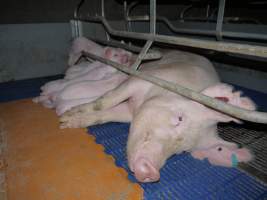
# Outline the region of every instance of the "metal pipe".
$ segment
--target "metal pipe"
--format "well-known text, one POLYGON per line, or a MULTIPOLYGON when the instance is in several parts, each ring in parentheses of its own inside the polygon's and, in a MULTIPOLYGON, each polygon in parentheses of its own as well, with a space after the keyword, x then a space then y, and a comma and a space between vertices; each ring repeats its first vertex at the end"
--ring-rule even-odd
MULTIPOLYGON (((138 4, 138 1, 135 1, 131 3, 128 7, 126 11, 126 16, 128 19, 128 17, 130 13, 132 8, 138 4)), ((129 20, 127 24, 128 28, 128 31, 132 31, 132 26, 130 21, 129 20)))
POLYGON ((101 16, 104 17, 105 17, 105 11, 104 0, 101 0, 101 16))
POLYGON ((129 21, 126 19, 128 18, 127 13, 127 2, 128 1, 124 0, 123 5, 124 12, 124 16, 125 30, 128 31, 129 31, 128 26, 129 21))
POLYGON ((181 12, 179 17, 180 19, 179 18, 180 21, 184 22, 184 13, 189 10, 194 6, 192 5, 188 5, 190 6, 186 6, 181 12))
MULTIPOLYGON (((101 0, 101 15, 104 19, 105 17, 105 5, 104 2, 105 4, 104 0, 101 0)), ((111 40, 110 39, 110 36, 108 32, 106 31, 105 33, 107 41, 111 40)))
POLYGON ((225 4, 225 0, 219 0, 219 6, 217 18, 216 27, 216 39, 220 41, 222 40, 222 32, 223 20, 224 14, 225 4))
POLYGON ((235 53, 247 55, 263 57, 267 57, 267 47, 252 45, 244 44, 240 44, 228 42, 211 41, 205 40, 188 38, 184 37, 159 35, 158 34, 154 35, 146 33, 130 32, 114 30, 109 24, 106 19, 103 18, 98 16, 99 17, 90 17, 89 19, 85 19, 85 21, 88 21, 101 22, 109 33, 112 35, 122 37, 135 39, 146 40, 153 40, 159 42, 170 44, 186 46, 197 48, 201 48, 225 52, 235 53))
POLYGON ((74 18, 77 18, 78 16, 78 15, 80 8, 84 2, 86 0, 81 0, 76 7, 74 11, 74 18))
POLYGON ((146 57, 147 53, 147 52, 151 46, 153 42, 154 41, 148 40, 143 48, 137 57, 135 62, 133 63, 135 64, 132 64, 131 68, 135 70, 138 70, 140 65, 142 61, 146 57))
POLYGON ((225 113, 234 117, 249 121, 260 123, 267 123, 267 113, 246 110, 223 102, 210 97, 191 90, 184 87, 156 77, 149 75, 144 72, 137 71, 126 66, 101 57, 93 54, 82 51, 83 55, 99 61, 111 66, 121 71, 131 75, 135 76, 152 83, 156 85, 164 88, 175 93, 183 96, 207 106, 221 112, 225 113))
POLYGON ((156 34, 156 0, 150 0, 150 33, 154 35, 156 34))

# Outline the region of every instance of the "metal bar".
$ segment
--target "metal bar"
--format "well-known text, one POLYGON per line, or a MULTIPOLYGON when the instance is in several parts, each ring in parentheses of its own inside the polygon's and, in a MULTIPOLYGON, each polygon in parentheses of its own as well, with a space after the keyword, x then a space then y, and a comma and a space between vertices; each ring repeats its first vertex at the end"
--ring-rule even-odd
POLYGON ((194 6, 190 5, 186 7, 181 11, 179 18, 180 16, 180 19, 179 20, 183 22, 184 22, 184 13, 193 7, 194 6))
POLYGON ((125 30, 128 31, 129 31, 128 26, 129 21, 126 19, 128 18, 127 13, 127 2, 128 1, 124 0, 123 6, 124 10, 124 16, 125 30))
POLYGON ((150 33, 154 35, 156 34, 156 0, 150 0, 150 33))
MULTIPOLYGON (((105 17, 105 5, 104 2, 105 4, 104 0, 101 0, 101 15, 104 19, 105 17)), ((108 32, 106 31, 105 33, 107 41, 111 40, 110 39, 110 36, 108 32)))
MULTIPOLYGON (((142 51, 142 49, 143 48, 132 45, 130 46, 126 44, 121 43, 116 41, 111 41, 113 40, 108 41, 92 38, 87 38, 102 44, 107 45, 113 46, 121 48, 138 53, 142 51)), ((153 50, 149 50, 147 54, 143 57, 143 60, 152 60, 159 59, 163 56, 162 55, 159 51, 153 50)))
MULTIPOLYGON (((186 34, 199 35, 212 36, 216 36, 216 31, 214 30, 208 30, 194 29, 178 28, 173 25, 166 17, 161 16, 157 16, 157 20, 159 21, 163 21, 168 27, 170 30, 176 33, 186 34)), ((223 38, 224 37, 234 38, 247 39, 266 40, 267 40, 267 34, 247 33, 238 32, 226 31, 222 31, 221 33, 223 38)), ((143 15, 145 16, 132 16, 127 18, 129 22, 130 21, 149 21, 149 16, 147 15, 143 15)))
POLYGON ((77 18, 78 16, 78 15, 80 8, 84 2, 86 0, 81 0, 76 7, 74 11, 74 18, 77 18))
POLYGON ((82 53, 83 55, 99 61, 111 66, 121 71, 134 76, 138 77, 142 79, 150 82, 156 85, 164 88, 175 93, 183 96, 198 102, 209 107, 221 112, 225 113, 237 118, 254 122, 261 123, 267 123, 267 113, 245 110, 240 108, 223 102, 207 96, 186 88, 181 86, 159 78, 149 75, 144 72, 137 71, 126 66, 106 59, 99 56, 89 53, 83 51, 82 53))
POLYGON ((104 0, 101 0, 101 16, 104 17, 105 17, 105 11, 104 0))
POLYGON ((219 6, 217 18, 216 27, 216 39, 220 41, 222 40, 222 32, 223 20, 224 14, 225 4, 225 0, 219 0, 219 6))
POLYGON ((153 40, 159 42, 170 44, 186 46, 198 48, 201 48, 225 52, 235 53, 247 55, 263 57, 267 57, 267 47, 260 46, 254 45, 242 44, 227 42, 212 41, 196 39, 188 38, 184 37, 159 35, 158 34, 154 35, 146 33, 130 32, 114 30, 104 18, 100 17, 91 17, 88 19, 84 19, 84 21, 88 21, 101 22, 110 34, 113 35, 121 37, 136 39, 145 40, 153 40))
POLYGON ((148 40, 138 56, 137 57, 135 62, 133 63, 135 64, 132 64, 131 68, 135 70, 138 70, 140 65, 142 61, 146 57, 147 53, 147 52, 151 46, 153 42, 154 41, 148 40))
MULTIPOLYGON (((130 5, 129 3, 128 9, 127 7, 126 13, 127 19, 130 13, 132 8, 138 4, 138 1, 133 1, 130 5)), ((128 28, 128 31, 132 31, 132 25, 130 21, 129 20, 127 24, 128 28)))

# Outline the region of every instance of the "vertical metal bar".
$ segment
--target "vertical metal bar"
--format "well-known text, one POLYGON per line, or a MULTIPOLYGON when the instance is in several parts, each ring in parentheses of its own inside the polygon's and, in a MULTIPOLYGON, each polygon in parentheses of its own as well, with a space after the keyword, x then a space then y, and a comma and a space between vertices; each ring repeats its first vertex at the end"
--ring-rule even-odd
POLYGON ((150 33, 154 35, 155 35, 156 31, 156 0, 150 0, 150 33))
POLYGON ((101 0, 101 16, 104 17, 105 17, 105 13, 104 4, 104 0, 101 0))
MULTIPOLYGON (((104 19, 105 17, 105 7, 104 0, 101 0, 101 15, 104 19)), ((107 41, 110 41, 110 36, 108 32, 106 30, 105 33, 107 41)))
POLYGON ((126 14, 128 23, 127 22, 128 30, 128 31, 132 31, 132 26, 131 21, 128 20, 128 18, 130 14, 131 9, 137 5, 138 3, 138 1, 134 1, 130 4, 128 5, 130 6, 128 6, 126 14))
POLYGON ((124 0, 123 7, 124 5, 124 15, 125 29, 126 31, 130 31, 128 29, 128 21, 127 8, 127 1, 124 0))
POLYGON ((222 41, 222 31, 223 21, 225 6, 225 0, 219 0, 219 6, 217 18, 216 29, 216 39, 220 41, 221 39, 222 41))

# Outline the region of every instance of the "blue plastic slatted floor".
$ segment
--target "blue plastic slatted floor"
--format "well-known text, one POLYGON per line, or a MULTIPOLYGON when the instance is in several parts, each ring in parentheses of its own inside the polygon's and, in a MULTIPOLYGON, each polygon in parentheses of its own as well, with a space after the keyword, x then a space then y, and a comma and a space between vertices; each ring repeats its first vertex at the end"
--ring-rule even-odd
MULTIPOLYGON (((234 199, 267 199, 267 187, 258 182, 253 178, 234 168, 215 167, 209 164, 206 160, 202 161, 194 159, 187 153, 183 153, 183 154, 172 156, 167 162, 160 172, 161 175, 160 182, 156 183, 150 183, 140 184, 144 190, 145 199, 149 200, 166 199, 183 199, 187 200, 218 199, 223 199, 227 200, 234 199)), ((117 166, 122 167, 127 170, 129 179, 135 182, 136 181, 133 175, 128 168, 126 157, 126 144, 129 128, 129 124, 123 123, 108 123, 106 124, 89 127, 89 132, 96 137, 96 142, 103 145, 106 153, 111 155, 115 158, 117 166)))
MULTIPOLYGON (((262 200, 267 199, 267 187, 253 178, 234 168, 227 168, 211 166, 206 160, 202 161, 193 159, 187 152, 170 158, 160 172, 161 176, 160 182, 152 183, 140 184, 144 191, 144 199, 151 200, 165 199, 170 200, 178 199, 185 200, 219 199, 232 200, 255 200, 253 199, 262 200)), ((108 123, 106 124, 89 127, 90 132, 95 136, 96 142, 103 145, 107 154, 111 154, 116 159, 116 165, 125 168, 128 172, 130 181, 136 181, 133 175, 129 170, 127 163, 125 150, 129 127, 129 124, 123 123, 108 123)), ((60 76, 56 77, 21 81, 0 84, 0 102, 4 102, 23 98, 27 98, 39 95, 39 89, 42 84, 53 79, 59 78, 60 76)), ((250 95, 258 105, 260 111, 267 107, 267 95, 249 90, 245 90, 245 94, 250 95)))

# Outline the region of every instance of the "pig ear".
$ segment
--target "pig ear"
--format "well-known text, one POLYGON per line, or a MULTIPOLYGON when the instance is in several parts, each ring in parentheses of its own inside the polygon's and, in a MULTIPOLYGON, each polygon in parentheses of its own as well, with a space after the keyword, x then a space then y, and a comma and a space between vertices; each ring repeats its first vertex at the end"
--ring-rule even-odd
MULTIPOLYGON (((249 110, 253 110, 257 109, 255 104, 250 98, 240 96, 243 94, 239 91, 233 92, 233 87, 227 84, 225 84, 221 83, 211 87, 207 88, 201 92, 206 95, 233 105, 245 109, 249 110)), ((225 122, 234 121, 238 123, 242 122, 239 120, 219 112, 214 112, 216 113, 213 117, 218 121, 225 122)))
POLYGON ((105 47, 104 49, 104 53, 106 58, 111 58, 112 54, 112 49, 109 47, 105 47))

